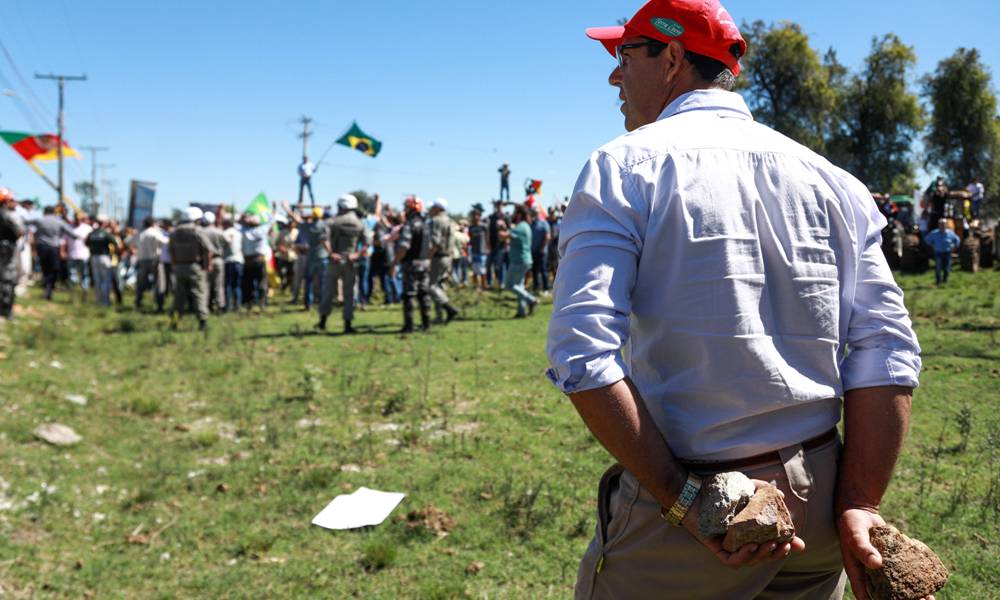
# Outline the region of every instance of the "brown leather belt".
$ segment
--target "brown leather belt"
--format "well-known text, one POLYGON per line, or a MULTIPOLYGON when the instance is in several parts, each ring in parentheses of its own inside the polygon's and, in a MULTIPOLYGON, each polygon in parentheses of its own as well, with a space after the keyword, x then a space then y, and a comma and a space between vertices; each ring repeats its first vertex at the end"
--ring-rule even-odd
MULTIPOLYGON (((696 460, 678 459, 682 465, 695 470, 728 471, 737 470, 751 466, 774 462, 782 462, 778 451, 769 452, 743 458, 724 461, 696 460)), ((838 433, 835 427, 822 434, 804 441, 800 444, 805 452, 820 447, 837 439, 838 433)))

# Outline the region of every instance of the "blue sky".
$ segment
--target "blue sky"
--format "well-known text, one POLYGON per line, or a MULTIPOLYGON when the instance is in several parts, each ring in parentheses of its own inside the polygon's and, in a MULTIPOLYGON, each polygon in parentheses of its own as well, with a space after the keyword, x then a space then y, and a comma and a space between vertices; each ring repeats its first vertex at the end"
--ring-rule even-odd
MULTIPOLYGON (((384 142, 382 154, 374 160, 340 146, 331 150, 314 183, 320 201, 330 202, 345 191, 364 187, 398 206, 406 193, 448 198, 456 209, 497 195, 497 166, 510 162, 516 197, 524 177, 543 178, 546 203, 568 194, 588 153, 623 131, 615 93, 605 82, 614 60, 582 34, 586 26, 611 24, 641 7, 641 1, 599 2, 595 0, 478 2, 393 0, 289 2, 91 2, 6 0, 0 3, 0 37, 25 81, 0 54, 0 88, 10 87, 15 97, 0 95, 0 128, 19 130, 55 129, 56 84, 32 79, 35 72, 87 73, 88 82, 67 84, 67 140, 75 146, 109 146, 98 162, 115 164, 106 173, 124 204, 130 178, 157 181, 157 214, 193 201, 235 203, 242 208, 261 190, 274 200, 295 199, 300 151, 297 118, 305 113, 316 120, 310 153, 315 160, 356 119, 367 132, 384 142)), ((952 2, 847 0, 828 2, 730 0, 724 4, 737 20, 790 20, 800 23, 818 49, 834 46, 844 64, 857 69, 870 47, 871 38, 891 31, 916 48, 919 59, 916 75, 925 74, 958 46, 976 47, 994 71, 1000 62, 1000 13, 994 0, 959 0, 952 2)), ((56 197, 11 150, 0 148, 0 184, 51 203, 56 197)), ((90 179, 89 154, 67 166, 67 182, 90 179)), ((42 165, 54 176, 53 163, 42 165)))

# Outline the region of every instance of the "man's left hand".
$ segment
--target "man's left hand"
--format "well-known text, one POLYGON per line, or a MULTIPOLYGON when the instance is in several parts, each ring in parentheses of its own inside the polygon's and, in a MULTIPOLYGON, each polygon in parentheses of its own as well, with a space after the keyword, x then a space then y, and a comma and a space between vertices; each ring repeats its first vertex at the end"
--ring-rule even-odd
MULTIPOLYGON (((882 565, 882 557, 876 548, 871 544, 869 530, 876 526, 885 526, 885 522, 875 509, 858 507, 843 509, 838 516, 837 524, 844 567, 850 581, 852 590, 857 600, 870 600, 866 587, 866 569, 879 569, 882 565)), ((933 595, 920 600, 935 600, 933 595)))

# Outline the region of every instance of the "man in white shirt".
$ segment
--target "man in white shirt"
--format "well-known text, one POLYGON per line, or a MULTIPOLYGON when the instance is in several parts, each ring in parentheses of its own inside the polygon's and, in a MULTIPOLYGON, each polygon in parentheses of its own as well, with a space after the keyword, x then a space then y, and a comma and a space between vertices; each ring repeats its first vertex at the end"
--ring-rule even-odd
POLYGON ((242 250, 242 233, 234 224, 232 217, 226 216, 223 220, 223 234, 226 241, 223 257, 225 265, 225 302, 227 311, 237 311, 242 305, 242 281, 244 260, 242 250))
POLYGON ((129 240, 129 245, 135 249, 137 260, 136 295, 134 302, 136 309, 141 309, 143 296, 148 289, 157 290, 161 254, 169 242, 169 238, 160 228, 153 217, 146 217, 143 223, 144 230, 129 240))
POLYGON ((981 207, 985 192, 985 188, 981 178, 977 176, 973 180, 966 188, 970 195, 971 204, 970 208, 972 218, 978 218, 980 215, 981 207))
POLYGON ((300 179, 300 186, 298 200, 298 204, 301 205, 303 201, 303 190, 308 189, 311 204, 315 207, 315 201, 311 184, 311 178, 315 171, 315 166, 309 161, 307 156, 303 156, 302 162, 298 168, 298 172, 300 179))
POLYGON ((73 231, 76 237, 66 237, 64 241, 67 247, 67 256, 68 268, 71 281, 82 289, 88 289, 90 280, 88 264, 91 254, 85 242, 88 235, 93 231, 93 227, 90 225, 88 215, 81 213, 76 213, 74 220, 73 231))
POLYGON ((868 528, 883 522, 877 511, 903 441, 920 366, 919 349, 902 298, 880 250, 880 229, 886 224, 864 185, 810 150, 754 121, 741 96, 731 92, 746 45, 730 16, 716 0, 650 0, 625 26, 587 30, 619 60, 608 81, 619 90, 627 133, 597 150, 582 171, 560 227, 559 264, 548 344, 551 379, 569 396, 592 433, 620 463, 606 474, 599 489, 597 532, 580 566, 577 598, 842 598, 845 566, 857 599, 865 599, 864 568, 878 568, 881 558, 869 541, 868 528), (720 538, 702 538, 697 525, 700 476, 736 469, 782 490, 796 527, 796 537, 786 543, 747 544, 733 553, 723 550, 720 538), (844 404, 845 440, 841 462, 836 427, 844 404))

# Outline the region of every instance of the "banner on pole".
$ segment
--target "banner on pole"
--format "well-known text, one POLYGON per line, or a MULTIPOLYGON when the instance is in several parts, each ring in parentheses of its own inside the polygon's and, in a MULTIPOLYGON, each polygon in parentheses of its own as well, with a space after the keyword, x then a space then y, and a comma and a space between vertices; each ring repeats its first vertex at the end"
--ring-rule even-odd
POLYGON ((141 229, 144 219, 153 215, 153 210, 156 187, 156 183, 152 182, 132 180, 130 184, 129 200, 128 225, 137 229, 141 229))

